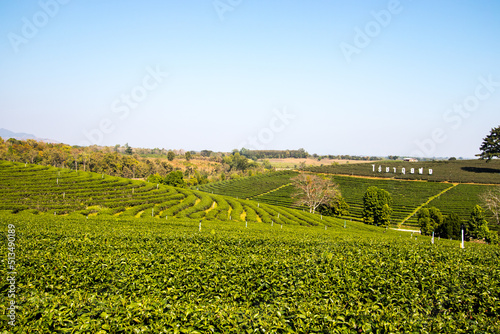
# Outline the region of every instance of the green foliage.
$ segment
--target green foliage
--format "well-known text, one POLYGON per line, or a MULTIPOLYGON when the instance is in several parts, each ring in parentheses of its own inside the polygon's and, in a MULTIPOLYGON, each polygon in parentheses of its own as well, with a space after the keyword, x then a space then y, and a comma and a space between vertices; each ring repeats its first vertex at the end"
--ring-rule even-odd
POLYGON ((431 235, 433 231, 435 231, 443 222, 444 218, 440 210, 434 207, 429 208, 424 208, 420 209, 417 215, 419 225, 421 230, 421 234, 426 235, 431 235))
POLYGON ((257 167, 257 164, 251 161, 244 156, 237 152, 235 152, 231 155, 225 156, 223 159, 224 164, 228 165, 230 171, 245 171, 250 168, 257 167))
POLYGON ((185 153, 185 158, 188 162, 192 157, 191 151, 190 153, 189 151, 185 153))
POLYGON ((133 150, 132 149, 128 144, 127 142, 125 145, 125 154, 131 155, 133 154, 133 150))
POLYGON ((168 161, 173 161, 175 157, 175 153, 172 151, 168 151, 167 156, 168 161))
POLYGON ((498 158, 500 157, 500 126, 496 127, 490 131, 490 134, 485 137, 482 144, 480 148, 481 153, 477 155, 482 159, 486 159, 488 161, 495 157, 498 158))
POLYGON ((484 209, 481 206, 477 205, 473 208, 470 217, 467 223, 467 227, 468 233, 471 237, 481 239, 485 239, 489 231, 488 226, 488 222, 486 221, 484 209))
MULTIPOLYGON (((389 230, 385 233, 368 225, 352 222, 346 230, 339 223, 327 229, 289 225, 283 228, 253 221, 245 228, 245 222, 202 221, 202 232, 198 232, 199 220, 175 219, 159 224, 157 218, 127 218, 104 216, 86 218, 78 215, 59 216, 21 213, 15 215, 0 211, 0 220, 5 224, 14 224, 18 235, 16 246, 22 256, 16 259, 17 271, 16 282, 18 307, 15 330, 7 326, 5 302, 0 309, 0 330, 24 333, 287 333, 497 333, 500 329, 498 297, 500 293, 500 270, 497 247, 468 243, 466 250, 460 249, 457 242, 441 239, 432 246, 426 236, 413 241, 405 234, 389 230)), ((7 243, 4 236, 0 251, 7 255, 7 243)))
POLYGON ((157 173, 154 174, 149 176, 148 175, 147 181, 151 183, 162 184, 164 184, 164 180, 162 176, 157 173))
POLYGON ((182 171, 173 171, 166 175, 163 179, 163 184, 176 187, 185 187, 186 183, 183 178, 183 174, 182 171))
POLYGON ((386 191, 384 189, 380 189, 374 186, 370 186, 366 191, 363 197, 363 222, 367 224, 375 225, 380 226, 388 226, 390 223, 390 216, 392 212, 391 206, 392 204, 392 198, 390 194, 386 191))
POLYGON ((438 225, 435 229, 436 233, 436 236, 443 238, 457 240, 461 240, 461 230, 462 222, 458 215, 454 213, 445 216, 442 223, 438 225))
POLYGON ((331 216, 340 217, 345 216, 349 214, 349 206, 345 200, 342 196, 339 196, 332 200, 332 202, 327 205, 320 205, 318 208, 318 212, 324 215, 331 216))

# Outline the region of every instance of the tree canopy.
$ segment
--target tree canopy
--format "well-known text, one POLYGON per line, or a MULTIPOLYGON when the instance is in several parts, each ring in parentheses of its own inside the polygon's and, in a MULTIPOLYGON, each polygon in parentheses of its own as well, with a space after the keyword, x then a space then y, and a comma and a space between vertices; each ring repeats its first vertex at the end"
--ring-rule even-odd
POLYGON ((380 226, 388 226, 390 223, 390 216, 392 213, 392 196, 385 190, 372 186, 367 189, 363 198, 363 222, 368 224, 380 226))
POLYGON ((296 187, 297 191, 293 196, 296 205, 306 205, 309 209, 311 213, 315 213, 320 205, 328 205, 337 198, 341 196, 339 186, 331 180, 314 175, 308 174, 299 174, 299 175, 291 179, 292 183, 296 187))
POLYGON ((485 159, 488 161, 495 157, 500 157, 500 126, 496 127, 490 131, 490 134, 485 137, 482 144, 480 148, 481 153, 477 155, 481 159, 485 159))

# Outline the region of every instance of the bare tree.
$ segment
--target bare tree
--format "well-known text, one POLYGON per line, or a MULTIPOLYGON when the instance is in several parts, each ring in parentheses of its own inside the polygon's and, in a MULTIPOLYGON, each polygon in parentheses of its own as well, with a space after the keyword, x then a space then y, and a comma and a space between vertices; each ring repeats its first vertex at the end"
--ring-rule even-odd
POLYGON ((295 200, 295 204, 300 205, 306 205, 309 209, 311 213, 315 213, 316 209, 321 205, 330 203, 335 198, 341 196, 339 186, 331 180, 322 178, 318 176, 310 174, 299 174, 299 175, 291 179, 293 185, 297 188, 297 192, 292 195, 295 200))
POLYGON ((497 224, 500 224, 500 187, 496 187, 492 189, 490 189, 485 193, 481 195, 480 196, 483 206, 487 208, 493 215, 496 220, 497 224))

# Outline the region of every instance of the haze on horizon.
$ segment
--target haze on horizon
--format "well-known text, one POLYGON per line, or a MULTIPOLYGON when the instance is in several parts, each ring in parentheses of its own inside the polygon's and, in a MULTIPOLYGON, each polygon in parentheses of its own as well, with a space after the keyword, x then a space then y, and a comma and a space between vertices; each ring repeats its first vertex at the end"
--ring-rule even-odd
POLYGON ((284 4, 273 4, 265 1, 213 0, 182 2, 151 0, 139 2, 113 0, 109 1, 30 0, 0 3, 0 127, 74 145, 95 144, 110 146, 127 143, 131 146, 223 151, 244 147, 250 149, 304 149, 310 153, 325 154, 474 157, 490 129, 499 125, 500 87, 500 19, 500 2, 492 0, 430 1, 393 0, 389 1, 351 2, 338 0, 315 2, 294 1, 284 4))

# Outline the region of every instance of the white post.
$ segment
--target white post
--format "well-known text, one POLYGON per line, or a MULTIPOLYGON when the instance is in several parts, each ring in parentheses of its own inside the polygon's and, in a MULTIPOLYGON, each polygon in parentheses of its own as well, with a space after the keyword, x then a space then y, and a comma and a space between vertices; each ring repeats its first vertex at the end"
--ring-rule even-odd
POLYGON ((247 229, 247 221, 245 221, 245 226, 247 229))
POLYGON ((434 244, 434 230, 432 233, 431 243, 434 244))
POLYGON ((463 249, 465 248, 464 245, 465 247, 464 242, 464 231, 462 228, 461 233, 461 240, 462 240, 461 244, 461 248, 463 249))
POLYGON ((152 210, 152 217, 154 217, 154 207, 152 210))
POLYGON ((201 232, 201 221, 200 219, 199 226, 199 232, 201 232))
POLYGON ((273 222, 274 223, 272 220, 271 226, 273 226, 273 222))
POLYGON ((283 228, 283 224, 281 224, 281 230, 283 228))
POLYGON ((346 221, 344 221, 344 228, 346 228, 346 221))

